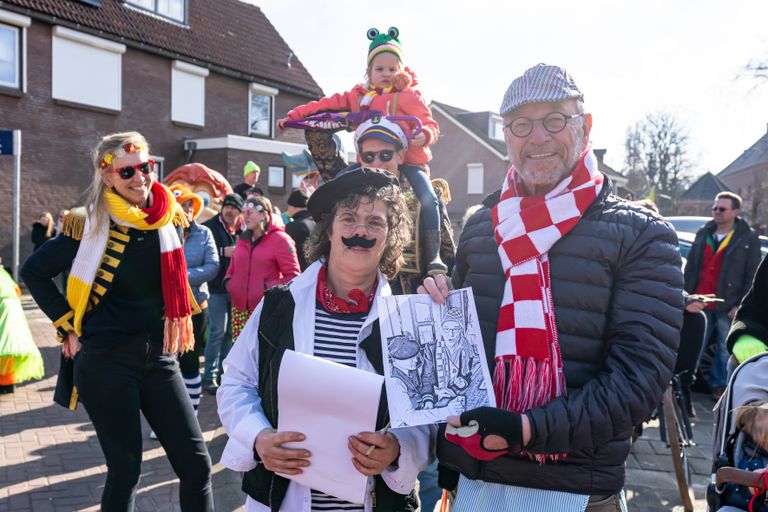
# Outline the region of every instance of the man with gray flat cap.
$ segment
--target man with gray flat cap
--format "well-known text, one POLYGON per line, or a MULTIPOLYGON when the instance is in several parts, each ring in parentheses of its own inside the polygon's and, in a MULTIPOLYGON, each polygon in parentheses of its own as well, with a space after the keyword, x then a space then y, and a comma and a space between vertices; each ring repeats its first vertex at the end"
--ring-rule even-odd
MULTIPOLYGON (((572 511, 624 511, 625 461, 630 450, 632 427, 646 419, 660 400, 674 367, 683 311, 682 278, 676 234, 660 216, 613 195, 610 181, 600 173, 589 140, 593 117, 584 110, 584 95, 570 74, 561 67, 538 63, 511 82, 500 107, 511 166, 497 191, 483 201, 483 207, 469 219, 459 242, 452 285, 473 288, 489 368, 492 374, 497 408, 478 408, 448 419, 449 427, 438 435, 437 452, 441 467, 441 483, 457 490, 453 511, 481 510, 572 511)), ((442 303, 447 295, 448 282, 439 275, 425 280, 420 290, 442 303)))

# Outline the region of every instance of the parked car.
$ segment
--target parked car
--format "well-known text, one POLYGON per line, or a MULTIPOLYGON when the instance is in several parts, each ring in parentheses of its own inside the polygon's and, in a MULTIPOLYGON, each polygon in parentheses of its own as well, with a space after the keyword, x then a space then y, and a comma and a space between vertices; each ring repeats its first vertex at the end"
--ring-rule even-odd
POLYGON ((712 220, 711 217, 695 216, 671 216, 664 218, 671 223, 678 234, 682 232, 690 233, 694 233, 694 234, 710 220, 712 220))
POLYGON ((677 232, 679 244, 679 248, 682 259, 682 269, 684 269, 687 263, 687 259, 689 254, 692 247, 693 242, 695 238, 695 233, 679 231, 677 232))
MULTIPOLYGON (((710 217, 696 216, 673 216, 664 218, 671 223, 678 234, 678 238, 683 234, 691 234, 693 235, 711 219, 710 217)), ((760 236, 760 241, 762 257, 768 256, 768 237, 764 236, 760 236)), ((681 253, 685 259, 686 258, 692 242, 694 242, 692 236, 688 245, 688 250, 684 253, 681 245, 681 253)))

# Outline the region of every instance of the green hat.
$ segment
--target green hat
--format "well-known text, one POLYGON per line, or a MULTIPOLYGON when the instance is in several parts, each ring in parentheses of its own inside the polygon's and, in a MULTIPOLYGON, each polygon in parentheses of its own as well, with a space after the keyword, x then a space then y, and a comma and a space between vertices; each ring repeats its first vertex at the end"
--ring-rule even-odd
POLYGON ((252 161, 247 161, 243 169, 243 176, 245 176, 251 173, 252 172, 259 172, 260 174, 261 170, 260 167, 252 161))
POLYGON ((368 38, 371 42, 369 46, 369 52, 367 60, 368 67, 372 63, 373 59, 378 55, 382 53, 391 53, 395 55, 402 64, 403 60, 403 54, 399 39, 399 30, 395 27, 390 27, 386 33, 380 34, 377 28, 372 28, 367 31, 368 38))

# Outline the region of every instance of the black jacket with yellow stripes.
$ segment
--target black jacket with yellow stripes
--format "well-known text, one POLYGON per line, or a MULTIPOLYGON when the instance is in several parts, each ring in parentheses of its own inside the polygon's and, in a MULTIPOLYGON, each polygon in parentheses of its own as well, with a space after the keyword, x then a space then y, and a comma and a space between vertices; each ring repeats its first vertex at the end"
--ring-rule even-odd
MULTIPOLYGON (((111 345, 138 341, 145 342, 149 339, 162 343, 164 306, 161 285, 159 240, 157 231, 145 231, 112 225, 104 253, 101 257, 82 325, 81 343, 88 344, 111 345)), ((82 223, 75 229, 65 229, 63 233, 47 242, 27 260, 21 270, 21 276, 37 304, 53 322, 61 342, 74 328, 72 324, 74 313, 52 279, 71 266, 79 248, 82 235, 82 223)), ((56 402, 69 407, 74 405, 70 396, 56 397, 56 402)), ((62 366, 59 379, 66 379, 67 367, 62 366)), ((72 387, 70 382, 64 388, 72 387)))

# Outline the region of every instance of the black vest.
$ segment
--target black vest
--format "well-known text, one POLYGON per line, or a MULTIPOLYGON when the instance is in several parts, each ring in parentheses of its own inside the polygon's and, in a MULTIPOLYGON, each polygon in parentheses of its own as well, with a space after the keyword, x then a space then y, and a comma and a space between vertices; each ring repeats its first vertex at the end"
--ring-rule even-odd
MULTIPOLYGON (((264 304, 260 318, 258 335, 259 351, 259 390, 265 415, 273 426, 278 423, 278 394, 277 389, 280 364, 285 350, 294 350, 294 340, 292 326, 295 303, 286 284, 267 290, 264 297, 264 304)), ((267 506, 274 512, 278 512, 281 506, 290 481, 266 469, 263 464, 258 464, 254 469, 245 473, 243 478, 242 489, 251 498, 267 506)), ((403 495, 391 490, 380 476, 376 476, 372 499, 373 511, 414 512, 418 506, 414 491, 407 495, 403 495)), ((371 334, 359 344, 379 375, 383 375, 383 363, 378 320, 375 320, 371 334)), ((375 429, 380 430, 389 422, 389 416, 385 389, 383 385, 375 429)))

